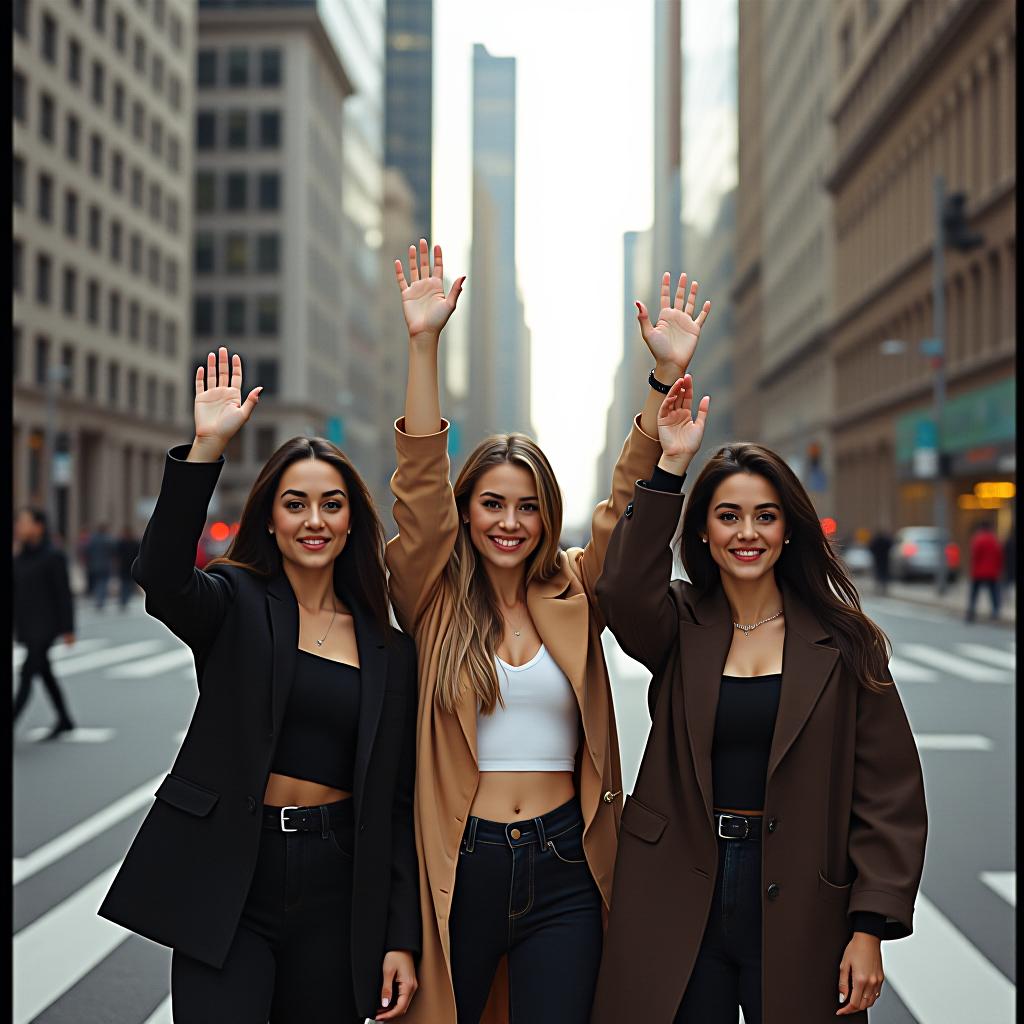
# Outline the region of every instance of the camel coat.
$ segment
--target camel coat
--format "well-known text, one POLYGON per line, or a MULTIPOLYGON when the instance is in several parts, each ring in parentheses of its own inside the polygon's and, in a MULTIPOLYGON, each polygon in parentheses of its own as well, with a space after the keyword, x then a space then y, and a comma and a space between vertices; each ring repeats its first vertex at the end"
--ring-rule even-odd
MULTIPOLYGON (((824 1024, 837 1018, 839 964, 851 934, 849 913, 868 910, 885 916, 885 940, 909 936, 923 865, 927 824, 920 759, 895 685, 880 693, 869 691, 847 670, 828 630, 791 588, 782 585, 785 631, 781 695, 767 770, 762 847, 762 983, 764 1024, 824 1024)), ((653 723, 636 784, 623 810, 613 898, 591 1024, 672 1023, 687 985, 708 919, 718 866, 718 845, 712 820, 712 742, 721 676, 735 631, 722 587, 706 593, 671 577, 670 542, 679 520, 684 497, 639 486, 612 536, 597 593, 610 629, 625 652, 643 663, 653 675, 648 697, 653 723)), ((840 1019, 864 1023, 866 1012, 840 1019)))
MULTIPOLYGON (((416 639, 419 665, 416 790, 414 808, 423 926, 423 951, 418 970, 419 987, 406 1020, 413 1024, 455 1024, 456 1012, 451 978, 448 924, 459 858, 459 846, 480 778, 476 757, 476 705, 471 699, 463 702, 455 715, 442 711, 435 699, 441 639, 450 627, 450 610, 441 602, 438 582, 451 555, 460 525, 451 482, 447 450, 448 422, 435 435, 406 435, 401 419, 396 424, 397 469, 393 477, 394 513, 399 532, 386 546, 391 599, 399 625, 416 639)), ((608 909, 622 801, 618 745, 609 680, 600 637, 605 625, 595 598, 595 586, 602 569, 607 540, 638 479, 650 476, 661 453, 660 442, 641 431, 637 418, 615 467, 610 497, 596 507, 588 546, 560 552, 557 576, 529 585, 526 604, 544 645, 569 680, 579 703, 582 731, 575 775, 584 823, 584 849, 589 867, 608 909)), ((484 1018, 488 1022, 507 1021, 507 977, 501 965, 484 1018)))

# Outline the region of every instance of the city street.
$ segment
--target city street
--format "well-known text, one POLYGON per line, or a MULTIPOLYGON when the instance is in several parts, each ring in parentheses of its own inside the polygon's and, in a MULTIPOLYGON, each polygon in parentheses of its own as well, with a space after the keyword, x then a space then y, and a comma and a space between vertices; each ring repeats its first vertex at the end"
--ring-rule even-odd
MULTIPOLYGON (((55 666, 80 729, 53 743, 39 742, 52 718, 40 686, 18 726, 14 748, 14 1022, 156 1024, 171 1021, 168 993, 169 952, 97 917, 95 911, 175 752, 197 696, 190 654, 135 601, 124 614, 111 605, 102 614, 80 604, 77 645, 56 654, 55 666)), ((895 650, 892 667, 921 750, 929 806, 930 838, 913 937, 883 946, 888 984, 870 1020, 875 1024, 1010 1024, 1015 996, 1014 747, 1015 650, 1012 630, 983 623, 969 626, 953 615, 892 598, 868 598, 865 608, 891 636, 895 650)), ((626 791, 633 787, 647 731, 646 673, 619 651, 608 633, 605 637, 614 688, 626 791)), ((19 667, 22 651, 14 649, 14 667, 19 667)))

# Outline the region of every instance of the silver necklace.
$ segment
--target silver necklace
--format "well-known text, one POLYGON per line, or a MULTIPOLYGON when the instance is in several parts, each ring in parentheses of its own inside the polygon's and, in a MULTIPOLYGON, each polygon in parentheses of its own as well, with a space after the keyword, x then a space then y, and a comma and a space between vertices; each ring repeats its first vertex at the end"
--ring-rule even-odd
POLYGON ((749 637, 749 634, 758 627, 779 617, 784 613, 781 608, 777 613, 765 619, 750 625, 744 625, 734 621, 734 626, 742 631, 745 637, 749 637))
POLYGON ((514 628, 514 624, 510 622, 513 626, 513 631, 514 637, 519 638, 521 635, 521 630, 518 630, 514 628))
POLYGON ((324 642, 332 627, 337 613, 336 602, 332 594, 332 603, 334 610, 330 623, 323 637, 319 639, 315 639, 315 642, 318 647, 322 647, 324 642))

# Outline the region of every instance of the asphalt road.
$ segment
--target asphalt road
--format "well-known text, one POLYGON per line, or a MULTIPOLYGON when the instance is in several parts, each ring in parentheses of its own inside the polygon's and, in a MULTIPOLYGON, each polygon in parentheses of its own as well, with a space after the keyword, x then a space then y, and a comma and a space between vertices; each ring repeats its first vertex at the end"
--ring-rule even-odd
MULTIPOLYGON (((165 1024, 170 1021, 168 951, 98 918, 95 911, 174 756, 195 702, 195 681, 189 653, 135 602, 126 612, 81 610, 77 645, 54 661, 80 729, 57 743, 37 740, 53 718, 40 687, 16 729, 14 751, 14 1023, 165 1024)), ((882 947, 888 983, 871 1017, 872 1024, 1005 1024, 1014 1020, 1015 978, 1014 643, 1011 631, 985 624, 966 625, 953 616, 895 600, 867 598, 865 606, 895 642, 893 670, 922 753, 930 815, 930 839, 914 936, 882 947)), ((633 787, 647 732, 646 673, 621 653, 606 633, 627 792, 633 787)))

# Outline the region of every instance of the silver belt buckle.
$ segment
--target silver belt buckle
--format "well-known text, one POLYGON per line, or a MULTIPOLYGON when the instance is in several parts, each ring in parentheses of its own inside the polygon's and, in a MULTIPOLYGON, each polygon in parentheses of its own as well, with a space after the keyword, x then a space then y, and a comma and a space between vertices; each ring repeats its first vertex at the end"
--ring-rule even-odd
POLYGON ((750 829, 750 824, 748 819, 739 815, 725 814, 720 814, 718 824, 718 836, 729 840, 738 839, 747 839, 750 829), (722 831, 722 826, 726 818, 744 821, 745 831, 742 836, 737 836, 725 835, 722 831))
POLYGON ((292 810, 299 810, 298 806, 287 806, 281 808, 280 817, 281 832, 296 832, 300 830, 297 828, 290 828, 285 825, 285 812, 292 810))

